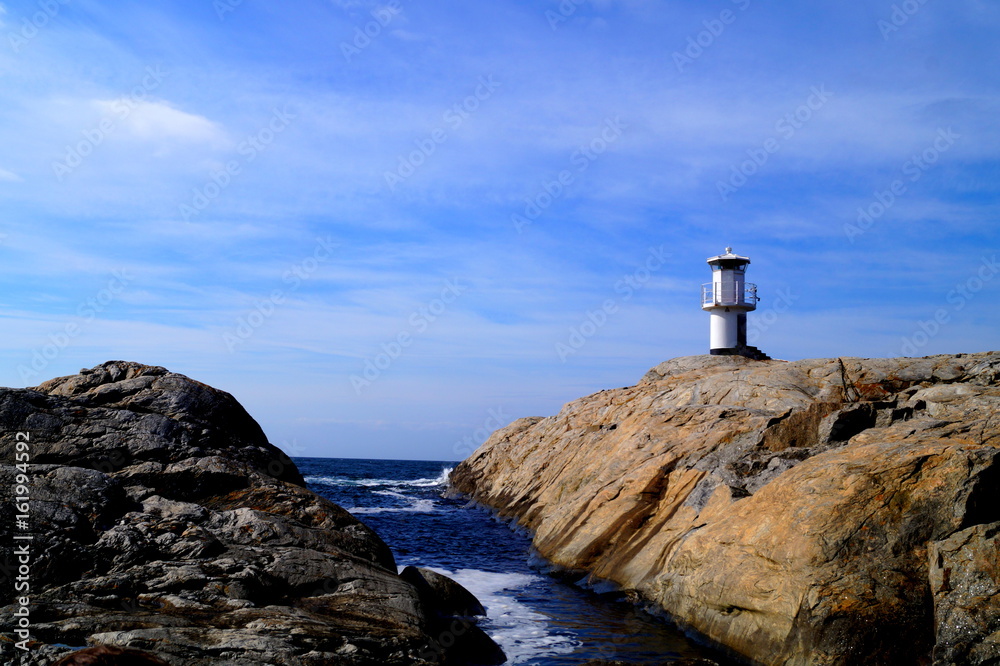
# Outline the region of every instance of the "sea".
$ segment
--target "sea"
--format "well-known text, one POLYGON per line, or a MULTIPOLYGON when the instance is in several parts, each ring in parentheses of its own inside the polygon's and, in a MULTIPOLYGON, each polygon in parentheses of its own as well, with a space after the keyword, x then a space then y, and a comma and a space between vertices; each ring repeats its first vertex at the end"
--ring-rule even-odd
POLYGON ((571 666, 598 660, 628 664, 714 664, 732 666, 736 663, 697 643, 664 620, 630 605, 609 587, 585 587, 554 574, 532 550, 530 536, 463 499, 445 497, 446 480, 455 462, 303 458, 294 458, 310 489, 333 501, 375 530, 392 549, 399 569, 409 565, 431 568, 452 578, 475 594, 487 609, 487 616, 479 624, 503 649, 511 666, 571 666))

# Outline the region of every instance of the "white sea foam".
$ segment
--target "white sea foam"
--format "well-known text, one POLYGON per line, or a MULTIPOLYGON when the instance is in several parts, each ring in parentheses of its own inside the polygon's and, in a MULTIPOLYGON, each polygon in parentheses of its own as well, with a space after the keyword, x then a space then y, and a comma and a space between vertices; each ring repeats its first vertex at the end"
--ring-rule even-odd
POLYGON ((387 485, 393 482, 389 480, 373 479, 351 479, 343 477, 310 475, 303 477, 307 484, 314 484, 332 486, 370 486, 387 485))
POLYGON ((306 483, 321 485, 359 487, 372 488, 371 494, 386 496, 409 502, 402 506, 374 507, 345 507, 351 514, 366 515, 389 513, 426 513, 435 511, 436 505, 433 499, 412 497, 404 493, 406 488, 428 488, 443 487, 446 483, 452 468, 444 468, 438 477, 407 480, 395 479, 352 479, 336 476, 305 476, 306 483), (384 488, 379 491, 374 488, 384 488))
POLYGON ((372 492, 372 494, 393 497, 401 499, 410 499, 410 496, 400 492, 391 490, 377 490, 372 492))
POLYGON ((456 581, 474 594, 487 609, 487 619, 481 622, 481 627, 501 646, 508 658, 507 665, 524 664, 538 657, 572 653, 580 644, 571 637, 555 633, 546 616, 533 610, 517 600, 516 593, 540 578, 533 575, 513 573, 495 573, 472 569, 462 569, 452 572, 442 569, 430 567, 456 581))
POLYGON ((433 500, 427 499, 416 499, 410 505, 399 507, 344 507, 347 511, 353 514, 363 514, 398 513, 411 513, 415 512, 424 513, 429 513, 435 511, 435 504, 433 500))
POLYGON ((437 478, 425 478, 409 480, 391 479, 352 479, 335 476, 309 476, 303 477, 307 483, 335 486, 376 487, 382 486, 399 487, 434 487, 446 485, 452 468, 445 468, 437 478))
POLYGON ((429 487, 444 486, 447 484, 449 476, 453 470, 453 468, 444 468, 439 476, 433 479, 420 479, 402 482, 405 485, 409 485, 419 487, 429 487))

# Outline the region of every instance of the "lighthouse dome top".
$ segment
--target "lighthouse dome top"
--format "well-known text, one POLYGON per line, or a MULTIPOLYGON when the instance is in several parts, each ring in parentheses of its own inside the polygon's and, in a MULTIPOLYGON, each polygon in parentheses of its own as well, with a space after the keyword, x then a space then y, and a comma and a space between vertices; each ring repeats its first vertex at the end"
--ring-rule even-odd
POLYGON ((725 247, 726 253, 708 258, 706 262, 714 268, 712 269, 729 268, 743 269, 751 263, 749 257, 734 254, 731 247, 725 247))

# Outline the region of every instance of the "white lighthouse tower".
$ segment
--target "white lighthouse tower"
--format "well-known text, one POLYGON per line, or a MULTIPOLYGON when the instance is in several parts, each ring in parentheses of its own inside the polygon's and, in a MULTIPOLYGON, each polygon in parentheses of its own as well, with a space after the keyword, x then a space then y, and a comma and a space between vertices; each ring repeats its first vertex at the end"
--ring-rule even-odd
POLYGON ((734 254, 731 247, 727 247, 725 254, 708 258, 707 262, 712 268, 712 282, 702 285, 702 308, 710 313, 710 353, 714 355, 740 355, 762 360, 769 358, 755 347, 747 346, 747 313, 756 309, 758 300, 756 284, 745 282, 745 271, 750 262, 748 257, 734 254))

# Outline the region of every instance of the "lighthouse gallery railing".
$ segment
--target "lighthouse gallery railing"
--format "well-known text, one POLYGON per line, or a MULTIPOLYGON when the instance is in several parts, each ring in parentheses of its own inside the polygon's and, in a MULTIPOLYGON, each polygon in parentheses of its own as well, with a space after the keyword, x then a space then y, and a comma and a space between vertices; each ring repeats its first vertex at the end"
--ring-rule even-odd
POLYGON ((755 305, 759 300, 756 283, 744 283, 742 291, 738 284, 706 283, 702 285, 702 306, 713 305, 727 306, 746 305, 755 305))

